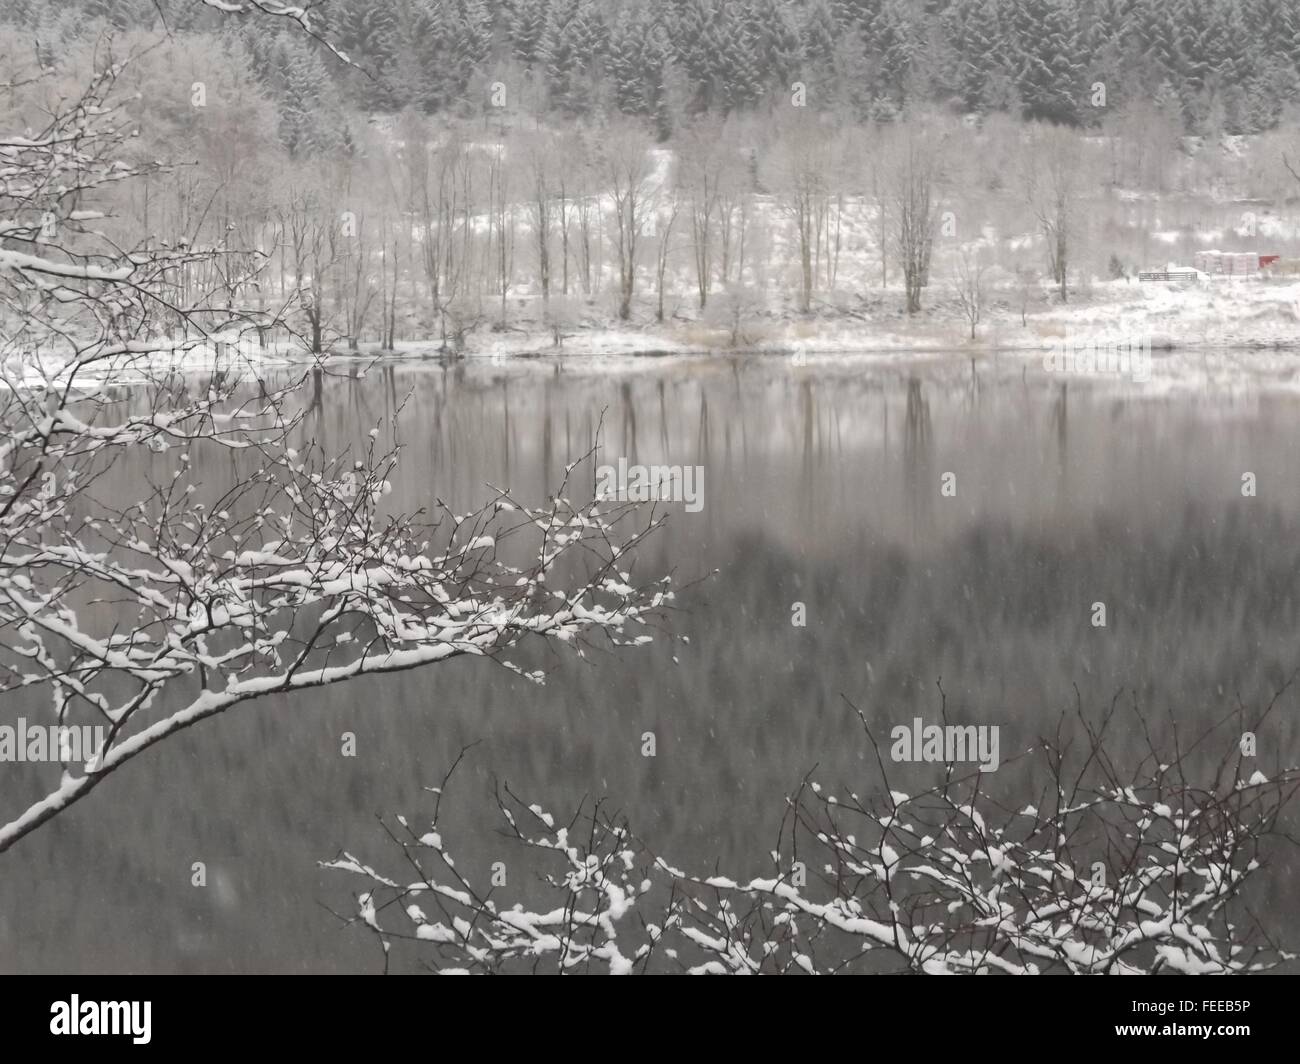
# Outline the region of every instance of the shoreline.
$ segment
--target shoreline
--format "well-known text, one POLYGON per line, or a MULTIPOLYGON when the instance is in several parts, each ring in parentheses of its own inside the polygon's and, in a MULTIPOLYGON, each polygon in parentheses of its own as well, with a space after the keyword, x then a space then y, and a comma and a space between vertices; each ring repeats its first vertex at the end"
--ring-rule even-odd
MULTIPOLYGON (((1257 368, 1300 380, 1300 363, 1289 356, 1300 351, 1300 284, 1239 287, 1225 290, 1125 290, 1029 314, 1008 316, 1005 303, 996 303, 973 341, 939 304, 910 320, 897 313, 869 322, 860 314, 832 307, 803 316, 770 312, 747 321, 743 328, 724 328, 681 316, 659 324, 628 325, 595 316, 572 327, 557 346, 552 332, 526 313, 538 305, 517 306, 518 324, 474 331, 462 352, 448 352, 439 339, 403 340, 388 348, 364 340, 352 351, 342 342, 315 356, 296 339, 274 339, 263 348, 245 338, 236 343, 201 342, 181 350, 142 352, 83 369, 77 376, 87 387, 134 383, 152 371, 202 372, 220 370, 259 373, 263 369, 423 363, 455 365, 544 362, 625 366, 644 361, 767 358, 801 361, 857 360, 899 364, 915 361, 960 363, 1004 359, 1065 377, 1115 377, 1114 359, 1135 357, 1160 369, 1161 379, 1174 380, 1196 354, 1231 353, 1277 356, 1257 368), (1082 360, 1082 368, 1047 364, 1055 355, 1082 360)), ((4 386, 31 387, 66 379, 66 367, 52 359, 7 364, 4 386)))
POLYGON ((846 295, 805 315, 772 307, 751 311, 737 323, 677 314, 662 323, 628 324, 591 312, 563 326, 558 344, 535 299, 517 301, 514 323, 486 327, 470 335, 463 352, 442 352, 439 340, 401 341, 389 350, 363 341, 357 351, 332 350, 327 357, 427 357, 451 359, 613 356, 639 357, 765 355, 961 356, 966 357, 1044 353, 1064 345, 1096 347, 1137 346, 1154 353, 1220 350, 1300 351, 1300 284, 1205 285, 1199 288, 1140 287, 1126 282, 1096 283, 1072 303, 1020 312, 1003 298, 990 298, 971 338, 969 322, 956 316, 951 305, 940 299, 914 317, 907 317, 879 292, 862 311, 851 305, 846 295))

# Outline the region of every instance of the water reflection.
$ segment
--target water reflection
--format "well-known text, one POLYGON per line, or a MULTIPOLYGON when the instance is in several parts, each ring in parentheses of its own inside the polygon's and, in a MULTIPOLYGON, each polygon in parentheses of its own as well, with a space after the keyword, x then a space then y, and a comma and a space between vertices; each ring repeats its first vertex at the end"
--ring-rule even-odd
MULTIPOLYGON (((346 909, 345 885, 314 868, 343 845, 376 860, 385 849, 375 812, 421 813, 431 785, 463 745, 481 739, 457 791, 463 861, 486 868, 502 848, 485 796, 493 775, 556 807, 604 793, 679 863, 752 872, 775 838, 783 794, 814 763, 829 786, 862 776, 864 751, 844 694, 880 725, 935 713, 940 678, 954 719, 1002 726, 1003 759, 1032 742, 1065 706, 1104 706, 1121 690, 1168 723, 1216 719, 1233 704, 1264 702, 1298 664, 1300 505, 1293 465, 1300 430, 1295 397, 1263 387, 1164 396, 1041 379, 1019 367, 946 360, 900 368, 872 361, 812 363, 756 358, 625 363, 389 364, 361 374, 362 362, 307 379, 303 433, 332 450, 361 446, 371 426, 387 434, 395 411, 406 450, 392 496, 402 508, 473 505, 495 483, 539 502, 600 432, 601 461, 704 466, 704 510, 677 513, 637 561, 645 570, 676 569, 682 582, 718 571, 685 600, 674 626, 687 642, 583 662, 537 658, 556 671, 544 690, 472 661, 249 706, 192 732, 109 780, 90 801, 23 842, 0 862, 0 961, 6 969, 333 970, 375 966, 366 941, 340 929, 322 904, 346 909), (190 887, 190 866, 205 860, 213 890, 190 887), (1108 603, 1108 628, 1088 624, 1092 602, 1108 603), (641 758, 639 736, 656 731, 659 757, 641 758), (342 733, 357 734, 358 758, 340 757, 342 733), (1241 497, 1242 472, 1257 474, 1259 496, 1241 497), (793 602, 807 604, 808 627, 790 626, 793 602), (941 495, 941 474, 955 473, 956 496, 941 495)), ((201 480, 212 487, 233 475, 228 457, 195 454, 201 480)), ((1296 758, 1295 712, 1281 715, 1269 743, 1296 758)), ((131 474, 161 478, 175 459, 141 450, 131 474)), ((1274 908, 1292 926, 1296 909, 1279 870, 1274 908)), ((17 782, 6 776, 0 792, 12 805, 17 782)))

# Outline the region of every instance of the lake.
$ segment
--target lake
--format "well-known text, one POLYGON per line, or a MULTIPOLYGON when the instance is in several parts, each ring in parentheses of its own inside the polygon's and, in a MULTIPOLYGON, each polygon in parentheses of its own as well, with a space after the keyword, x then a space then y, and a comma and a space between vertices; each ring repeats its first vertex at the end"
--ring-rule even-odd
MULTIPOLYGON (((452 786, 448 841, 461 866, 485 879, 493 860, 512 860, 490 800, 493 779, 557 812, 602 795, 675 865, 743 877, 763 871, 783 813, 782 798, 813 766, 824 784, 851 786, 869 770, 855 704, 879 730, 939 714, 940 684, 953 719, 1001 727, 1003 760, 1037 740, 1063 711, 1101 712, 1116 698, 1142 706, 1163 734, 1219 719, 1236 704, 1260 708, 1300 665, 1300 402, 1289 367, 1226 353, 1147 383, 1058 377, 1025 358, 728 357, 613 360, 402 361, 322 379, 302 431, 333 450, 356 445, 405 398, 400 430, 406 449, 392 492, 406 510, 441 499, 465 511, 499 485, 536 504, 603 426, 601 461, 701 466, 701 507, 669 506, 670 521, 638 554, 638 574, 674 570, 681 593, 670 639, 587 659, 533 655, 553 671, 544 688, 472 659, 245 706, 179 736, 116 773, 87 800, 0 856, 0 968, 25 971, 376 971, 383 966, 374 943, 331 914, 351 911, 353 882, 315 866, 341 849, 396 867, 375 814, 427 817, 433 787, 465 744, 476 743, 452 786), (206 863, 207 889, 190 886, 192 862, 206 863), (655 732, 658 756, 642 757, 643 732, 655 732), (341 756, 343 733, 356 734, 357 757, 341 756), (1096 602, 1106 604, 1106 627, 1093 626, 1096 602), (1255 495, 1242 495, 1243 474, 1254 473, 1255 495), (804 604, 806 626, 791 624, 796 602, 804 604)), ((1295 855, 1281 849, 1261 892, 1282 928, 1296 928, 1295 855)), ((1260 735, 1261 767, 1297 760, 1296 702, 1289 692, 1271 730, 1260 735)), ((117 477, 160 476, 175 460, 141 448, 117 477)), ((525 900, 533 886, 519 875, 496 897, 525 900)), ((8 774, 0 792, 9 813, 24 791, 8 774)), ((198 473, 210 484, 229 472, 216 458, 198 473)))

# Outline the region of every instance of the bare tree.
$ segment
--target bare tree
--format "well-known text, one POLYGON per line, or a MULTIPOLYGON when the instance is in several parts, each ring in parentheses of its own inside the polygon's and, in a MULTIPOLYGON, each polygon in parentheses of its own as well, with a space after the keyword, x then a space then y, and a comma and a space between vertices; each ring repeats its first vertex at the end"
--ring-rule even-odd
POLYGON ((1282 157, 1282 161, 1285 168, 1297 184, 1300 184, 1300 174, 1290 160, 1287 154, 1283 153, 1282 157))
POLYGON ((654 216, 656 291, 657 298, 656 321, 661 324, 665 321, 665 281, 673 248, 673 235, 676 222, 681 210, 683 195, 676 185, 668 184, 658 192, 654 216))
POLYGON ((1026 146, 1022 177, 1025 199, 1034 214, 1046 245, 1049 273, 1058 287, 1061 303, 1068 301, 1067 278, 1075 236, 1077 200, 1086 174, 1087 146, 1074 132, 1062 127, 1037 127, 1026 146))
POLYGON ((781 207, 793 226, 800 271, 799 308, 804 314, 810 311, 818 272, 816 258, 829 209, 830 149, 828 132, 820 125, 791 121, 784 125, 775 181, 781 207))
POLYGON ((1016 270, 1016 288, 1023 328, 1027 327, 1027 314, 1030 303, 1035 293, 1040 287, 1035 271, 1027 267, 1019 266, 1016 270))
POLYGON ((583 295, 591 296, 595 290, 593 279, 593 244, 597 237, 599 206, 597 190, 599 184, 595 163, 585 138, 576 135, 565 143, 570 165, 565 169, 566 185, 572 205, 571 210, 577 229, 577 264, 583 295))
POLYGON ((745 268, 746 245, 751 215, 751 191, 746 183, 735 173, 725 177, 720 190, 718 212, 718 225, 721 260, 719 264, 719 278, 724 285, 740 280, 745 268))
POLYGON ((368 240, 365 216, 345 212, 347 216, 342 234, 343 251, 339 265, 343 279, 341 289, 343 296, 346 337, 349 351, 356 351, 370 310, 378 293, 370 259, 371 250, 368 240))
POLYGON ((556 215, 561 247, 561 296, 568 298, 570 290, 571 230, 575 212, 571 195, 573 186, 566 166, 559 166, 556 180, 556 215))
POLYGON ((985 302, 985 276, 988 267, 978 248, 964 246, 959 249, 955 258, 955 294, 963 316, 969 324, 971 341, 976 338, 976 327, 981 320, 985 302))
POLYGON ((871 185, 871 193, 875 214, 875 236, 880 264, 880 284, 882 289, 888 288, 890 233, 891 227, 887 156, 881 145, 877 142, 878 134, 867 147, 872 156, 868 165, 871 185))
POLYGON ((752 346, 756 341, 756 332, 750 328, 755 316, 762 306, 761 291, 739 281, 733 281, 724 288, 710 304, 706 318, 727 329, 729 345, 732 349, 752 346))
POLYGON ((915 314, 921 310, 921 293, 927 283, 938 212, 936 185, 939 174, 939 152, 937 143, 931 133, 907 127, 891 145, 886 184, 894 248, 903 272, 907 314, 915 314))
POLYGON ((488 207, 489 221, 489 244, 495 239, 495 280, 500 302, 499 326, 504 327, 507 319, 507 301, 514 274, 515 221, 517 208, 511 176, 514 172, 513 165, 507 157, 508 147, 504 140, 495 145, 489 156, 487 182, 489 197, 488 207))
POLYGON ((296 300, 306 322, 308 351, 319 356, 324 353, 326 339, 331 327, 327 306, 327 280, 335 265, 338 248, 338 218, 321 187, 311 180, 289 183, 285 205, 278 210, 280 228, 286 239, 286 253, 292 257, 293 279, 292 288, 281 287, 289 299, 296 300))
POLYGON ((612 200, 616 236, 615 245, 618 258, 619 286, 618 317, 623 320, 629 320, 635 289, 638 249, 647 217, 648 201, 655 191, 647 186, 651 175, 649 160, 650 141, 648 135, 638 126, 629 123, 611 131, 605 140, 603 152, 603 169, 612 200))
POLYGON ((457 136, 446 134, 427 142, 422 152, 412 154, 414 171, 412 180, 419 213, 423 266, 430 301, 437 320, 442 354, 459 354, 463 350, 467 334, 482 323, 482 307, 471 294, 475 263, 473 191, 479 181, 471 151, 457 136))
POLYGON ((557 208, 553 183, 558 186, 557 166, 551 151, 549 137, 539 136, 530 140, 526 150, 531 183, 529 206, 529 218, 536 257, 538 276, 544 306, 549 304, 551 284, 551 242, 557 208))
POLYGON ((691 243, 699 309, 705 310, 713 279, 713 238, 720 202, 721 188, 727 169, 729 147, 721 138, 721 123, 711 119, 702 119, 685 135, 679 156, 680 180, 689 204, 689 218, 691 230, 691 243))

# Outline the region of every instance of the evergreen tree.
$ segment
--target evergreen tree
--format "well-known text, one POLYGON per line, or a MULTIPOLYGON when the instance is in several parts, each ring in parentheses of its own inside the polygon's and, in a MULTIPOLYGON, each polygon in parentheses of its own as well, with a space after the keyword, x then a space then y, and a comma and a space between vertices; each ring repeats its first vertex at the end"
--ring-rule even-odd
POLYGON ((1275 120, 1276 113, 1271 106, 1272 101, 1261 100, 1260 96, 1265 90, 1265 83, 1256 77, 1261 64, 1255 60, 1260 51, 1249 47, 1246 27, 1241 6, 1235 4, 1223 6, 1212 15, 1211 46, 1208 50, 1212 84, 1224 100, 1225 130, 1234 134, 1254 132, 1275 120))
POLYGON ((845 28, 841 31, 834 50, 833 67, 820 78, 812 64, 806 62, 801 80, 810 81, 818 87, 819 98, 831 98, 837 95, 860 120, 869 120, 876 98, 874 79, 875 68, 868 54, 862 28, 845 28))
POLYGON ((280 136, 291 156, 307 156, 320 155, 340 150, 345 143, 345 132, 336 89, 317 50, 303 44, 299 38, 286 36, 280 42, 281 97, 280 104, 280 136))
POLYGON ((868 37, 868 48, 877 70, 875 96, 889 100, 899 107, 906 103, 913 64, 917 49, 912 26, 903 5, 896 0, 887 0, 874 23, 874 33, 868 37))
POLYGON ((581 63, 588 68, 598 65, 604 57, 608 40, 608 26, 595 0, 579 0, 571 28, 571 34, 576 52, 581 63))
POLYGON ((1255 73, 1256 57, 1263 52, 1262 42, 1251 39, 1240 3, 1218 4, 1212 9, 1206 51, 1206 59, 1213 77, 1220 83, 1245 87, 1249 84, 1255 73))
POLYGON ((1125 37, 1132 29, 1135 0, 1093 0, 1081 22, 1081 33, 1089 55, 1094 56, 1099 52, 1121 46, 1125 37))
POLYGON ((404 61, 400 66, 401 75, 411 97, 411 102, 427 113, 433 113, 452 104, 459 92, 454 63, 448 49, 449 42, 454 39, 454 28, 449 14, 450 6, 445 0, 411 0, 404 36, 410 45, 404 49, 404 61))
POLYGON ((672 124, 667 91, 667 72, 671 57, 671 49, 665 29, 642 14, 634 15, 625 14, 611 32, 606 68, 613 83, 616 105, 625 114, 653 118, 660 137, 665 139, 671 132, 672 124))
POLYGON ((1300 9, 1294 0, 1246 0, 1241 14, 1249 37, 1263 56, 1282 61, 1293 68, 1300 67, 1300 9))
POLYGON ((746 8, 746 21, 754 44, 760 84, 764 87, 776 86, 779 91, 789 91, 790 84, 798 78, 803 60, 803 51, 798 27, 788 7, 775 0, 755 0, 746 8))
POLYGON ((806 64, 813 67, 824 64, 827 68, 831 64, 839 31, 827 0, 812 0, 807 9, 801 32, 804 59, 806 64))
POLYGON ((719 62, 721 50, 716 34, 716 12, 713 0, 686 0, 675 12, 673 57, 688 79, 692 92, 690 108, 693 112, 710 109, 719 99, 719 62))
POLYGON ((951 88, 967 112, 983 113, 989 108, 991 80, 1001 65, 998 11, 996 0, 960 0, 949 8, 944 20, 952 59, 951 88))
POLYGON ((1162 86, 1167 82, 1174 91, 1180 65, 1176 23, 1173 5, 1166 0, 1137 0, 1133 10, 1133 26, 1150 74, 1149 79, 1152 86, 1162 86))
MULTIPOLYGON (((149 0, 89 0, 81 7, 86 19, 102 19, 118 29, 151 29, 156 25, 160 12, 159 6, 149 0)), ((73 4, 53 4, 46 0, 34 0, 19 6, 14 15, 19 15, 24 8, 28 18, 34 21, 40 20, 45 12, 57 8, 72 21, 76 21, 78 14, 73 4)), ((185 9, 179 9, 173 4, 164 4, 161 9, 166 18, 168 28, 178 32, 190 29, 195 22, 193 5, 185 5, 185 9)))
POLYGON ((493 32, 492 17, 484 0, 444 0, 444 4, 456 3, 455 11, 448 11, 447 20, 452 36, 448 43, 448 52, 454 67, 458 93, 468 86, 473 75, 487 60, 491 52, 493 32))
POLYGON ((746 17, 748 13, 745 7, 724 5, 719 9, 714 28, 714 38, 720 48, 714 68, 717 92, 725 109, 729 110, 751 106, 761 97, 764 79, 761 63, 761 43, 756 26, 746 17))
POLYGON ((881 10, 883 0, 834 0, 832 7, 835 20, 840 27, 845 28, 870 31, 881 10))
POLYGON ((537 62, 548 21, 548 0, 514 0, 509 16, 509 35, 514 56, 522 62, 530 66, 537 62))
POLYGON ((553 106, 571 114, 585 109, 584 102, 579 95, 575 84, 582 60, 577 38, 580 30, 579 0, 556 0, 550 10, 546 28, 539 49, 550 101, 553 106))
POLYGON ((1016 85, 1026 117, 1057 122, 1076 122, 1085 69, 1077 9, 1070 0, 1013 0, 1010 17, 1014 36, 1016 85))
POLYGON ((657 23, 652 23, 647 26, 641 60, 645 103, 645 111, 653 120, 659 141, 665 141, 672 135, 673 121, 668 92, 668 72, 671 61, 672 51, 665 29, 657 23))
MULTIPOLYGON (((797 79, 814 86, 815 107, 848 101, 862 114, 893 114, 910 99, 923 99, 978 113, 1014 104, 1030 117, 1067 122, 1092 121, 1164 88, 1175 96, 1186 128, 1270 129, 1300 96, 1300 0, 319 0, 311 6, 326 35, 366 71, 346 68, 322 53, 327 76, 350 107, 382 112, 413 104, 430 113, 461 106, 466 88, 491 57, 511 56, 530 68, 555 108, 570 114, 585 110, 603 93, 650 117, 666 98, 668 80, 690 111, 746 108, 797 79), (1106 109, 1088 107, 1091 85, 1105 84, 1106 109), (631 26, 644 36, 623 40, 631 26)), ((107 26, 130 28, 169 26, 173 32, 212 32, 247 49, 256 78, 283 92, 286 81, 306 75, 283 67, 278 28, 268 33, 266 20, 226 19, 196 0, 0 0, 0 18, 33 33, 38 58, 56 65, 70 46, 107 26)))
POLYGON ((1133 71, 1141 66, 1141 58, 1135 51, 1134 0, 1096 0, 1081 30, 1089 66, 1089 82, 1102 82, 1106 86, 1108 107, 1112 109, 1123 106, 1129 100, 1133 71))
POLYGON ((367 0, 346 0, 331 19, 330 32, 334 34, 338 46, 361 69, 352 71, 353 94, 364 109, 391 110, 400 105, 404 92, 403 87, 394 82, 401 35, 397 9, 387 4, 374 4, 367 0))
POLYGON ((1216 29, 1212 15, 1210 0, 1183 0, 1177 17, 1178 71, 1181 79, 1180 90, 1186 102, 1205 90, 1207 82, 1215 71, 1216 29))
POLYGON ((615 105, 623 114, 639 114, 643 105, 639 72, 639 50, 635 36, 636 22, 626 13, 611 27, 606 62, 606 75, 612 84, 615 105))
POLYGON ((330 30, 337 44, 353 61, 374 69, 392 61, 396 54, 399 25, 397 10, 391 5, 374 3, 370 0, 344 0, 330 20, 330 30))
POLYGON ((262 85, 273 84, 279 43, 276 38, 256 30, 250 23, 235 24, 234 31, 239 47, 249 56, 250 66, 254 76, 262 85))

